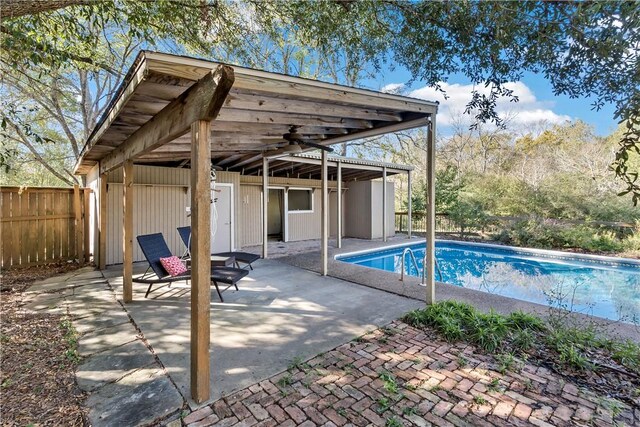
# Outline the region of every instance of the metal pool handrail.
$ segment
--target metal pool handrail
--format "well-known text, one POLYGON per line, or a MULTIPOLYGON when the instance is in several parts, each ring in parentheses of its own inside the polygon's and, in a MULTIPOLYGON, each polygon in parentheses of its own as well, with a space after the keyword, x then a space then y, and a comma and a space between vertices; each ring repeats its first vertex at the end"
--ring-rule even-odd
POLYGON ((401 263, 402 267, 401 270, 401 277, 400 281, 404 281, 405 270, 404 265, 405 267, 405 256, 408 252, 409 253, 414 266, 416 270, 416 272, 419 272, 419 268, 414 254, 411 248, 407 247, 403 250, 401 257, 401 263))

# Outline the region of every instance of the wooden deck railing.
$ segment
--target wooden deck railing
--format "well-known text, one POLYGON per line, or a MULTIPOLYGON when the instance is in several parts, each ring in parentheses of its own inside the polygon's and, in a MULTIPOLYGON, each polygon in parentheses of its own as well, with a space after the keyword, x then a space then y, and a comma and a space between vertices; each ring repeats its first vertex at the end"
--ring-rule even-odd
POLYGON ((43 264, 63 260, 77 260, 81 263, 88 262, 91 254, 89 240, 90 188, 70 188, 28 187, 1 187, 0 192, 0 256, 2 268, 43 264))

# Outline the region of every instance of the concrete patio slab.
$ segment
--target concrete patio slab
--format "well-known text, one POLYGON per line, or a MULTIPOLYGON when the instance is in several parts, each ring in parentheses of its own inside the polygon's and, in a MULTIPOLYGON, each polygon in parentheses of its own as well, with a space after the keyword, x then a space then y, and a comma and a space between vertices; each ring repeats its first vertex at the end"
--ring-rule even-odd
MULTIPOLYGON (((221 304, 213 290, 211 308, 211 367, 212 401, 267 378, 286 369, 294 359, 306 359, 328 350, 389 322, 410 310, 423 306, 421 302, 306 271, 274 260, 260 260, 254 264, 255 270, 239 283, 240 291, 230 290, 224 293, 225 302, 221 304)), ((157 290, 144 300, 145 286, 134 286, 134 302, 125 305, 136 325, 140 328, 178 388, 192 408, 198 406, 191 400, 189 387, 190 381, 189 349, 190 337, 190 296, 187 285, 183 284, 157 290)), ((105 274, 114 288, 121 293, 121 267, 117 266, 114 274, 105 274)))
POLYGON ((105 385, 90 395, 85 404, 89 409, 89 422, 93 427, 112 426, 133 426, 149 424, 180 409, 183 404, 183 398, 160 368, 141 369, 113 383, 105 385))
POLYGON ((94 355, 86 359, 78 368, 76 372, 76 380, 81 389, 87 391, 91 391, 109 383, 116 381, 138 369, 155 364, 155 360, 153 356, 139 339, 129 343, 94 355))
POLYGON ((131 324, 122 324, 95 331, 89 332, 80 339, 78 346, 78 353, 82 356, 87 356, 114 348, 138 339, 136 331, 131 324))
POLYGON ((86 318, 78 319, 75 324, 75 328, 78 333, 85 334, 92 331, 99 331, 99 330, 116 326, 130 323, 130 318, 124 310, 115 311, 111 310, 86 318))

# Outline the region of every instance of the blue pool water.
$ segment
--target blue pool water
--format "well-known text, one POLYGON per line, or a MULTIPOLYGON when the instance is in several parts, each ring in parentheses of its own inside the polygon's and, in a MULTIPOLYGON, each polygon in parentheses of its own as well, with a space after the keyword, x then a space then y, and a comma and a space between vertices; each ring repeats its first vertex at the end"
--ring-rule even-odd
MULTIPOLYGON (((640 263, 629 260, 599 257, 589 257, 552 251, 532 250, 510 247, 447 241, 437 241, 436 246, 436 257, 442 277, 436 272, 436 280, 451 284, 532 302, 550 305, 610 319, 634 323, 640 322, 640 263)), ((370 252, 337 256, 338 260, 398 273, 404 268, 406 275, 421 276, 425 247, 424 242, 370 252), (403 263, 401 259, 402 250, 407 246, 413 249, 419 266, 417 272, 407 254, 403 263)))

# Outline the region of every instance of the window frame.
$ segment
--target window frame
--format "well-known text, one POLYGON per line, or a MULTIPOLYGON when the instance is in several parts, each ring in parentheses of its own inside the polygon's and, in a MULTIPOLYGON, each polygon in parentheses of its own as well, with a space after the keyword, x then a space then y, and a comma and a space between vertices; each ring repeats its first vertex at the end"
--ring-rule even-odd
POLYGON ((314 203, 314 194, 315 192, 313 188, 307 187, 289 187, 286 192, 287 194, 287 214, 296 214, 313 213, 315 208, 314 203), (289 190, 298 191, 308 191, 310 194, 310 198, 311 210, 291 210, 289 200, 289 190))

